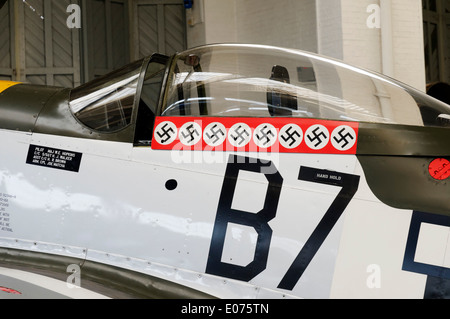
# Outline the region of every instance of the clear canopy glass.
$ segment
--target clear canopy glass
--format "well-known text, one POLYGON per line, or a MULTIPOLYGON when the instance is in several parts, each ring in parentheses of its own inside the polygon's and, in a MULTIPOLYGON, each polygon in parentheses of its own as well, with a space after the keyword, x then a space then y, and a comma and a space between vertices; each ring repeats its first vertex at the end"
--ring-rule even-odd
POLYGON ((258 45, 233 45, 221 44, 197 48, 178 54, 175 59, 168 85, 166 99, 161 112, 162 116, 183 116, 288 117, 317 118, 335 120, 429 126, 446 126, 450 117, 450 106, 434 99, 419 91, 384 76, 347 65, 339 61, 301 51, 258 45))
POLYGON ((139 77, 142 70, 143 60, 139 60, 113 72, 72 90, 69 104, 72 111, 79 121, 91 129, 102 132, 112 132, 120 130, 130 124, 136 96, 139 77))

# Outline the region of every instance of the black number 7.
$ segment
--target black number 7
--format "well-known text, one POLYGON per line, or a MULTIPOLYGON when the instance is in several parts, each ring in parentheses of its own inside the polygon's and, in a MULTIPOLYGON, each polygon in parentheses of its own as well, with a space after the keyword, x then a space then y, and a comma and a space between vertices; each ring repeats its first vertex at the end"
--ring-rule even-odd
POLYGON ((348 174, 317 169, 306 167, 301 167, 298 179, 304 181, 343 187, 313 232, 292 264, 278 286, 278 288, 289 290, 293 289, 315 255, 350 202, 358 189, 360 178, 359 176, 348 174))

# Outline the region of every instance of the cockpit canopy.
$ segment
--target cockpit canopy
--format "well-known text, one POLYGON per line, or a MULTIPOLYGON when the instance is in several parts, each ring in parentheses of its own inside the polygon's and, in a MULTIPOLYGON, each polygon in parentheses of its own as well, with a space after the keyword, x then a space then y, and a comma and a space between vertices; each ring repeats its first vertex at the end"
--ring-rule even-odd
POLYGON ((168 88, 166 103, 162 110, 162 115, 261 117, 295 117, 364 122, 389 123, 412 125, 440 125, 443 115, 450 115, 450 108, 445 104, 438 102, 422 93, 383 76, 349 66, 341 62, 300 51, 263 46, 227 45, 217 45, 187 51, 176 56, 168 88))
POLYGON ((71 93, 71 97, 70 106, 72 111, 81 122, 90 128, 99 131, 106 132, 115 131, 125 127, 131 123, 132 113, 134 106, 138 83, 139 76, 141 72, 143 61, 139 60, 120 69, 106 76, 90 82, 85 85, 75 89, 71 93))
POLYGON ((169 64, 159 61, 155 68, 151 59, 137 61, 109 75, 72 91, 70 105, 72 111, 79 121, 95 131, 108 132, 120 130, 135 121, 133 114, 143 114, 132 110, 144 107, 151 120, 156 116, 267 117, 293 117, 362 122, 387 123, 422 126, 448 126, 450 121, 450 106, 434 99, 421 92, 389 78, 350 66, 338 61, 301 51, 258 45, 234 45, 223 44, 200 47, 175 55, 169 64), (162 76, 165 70, 169 76, 162 76))

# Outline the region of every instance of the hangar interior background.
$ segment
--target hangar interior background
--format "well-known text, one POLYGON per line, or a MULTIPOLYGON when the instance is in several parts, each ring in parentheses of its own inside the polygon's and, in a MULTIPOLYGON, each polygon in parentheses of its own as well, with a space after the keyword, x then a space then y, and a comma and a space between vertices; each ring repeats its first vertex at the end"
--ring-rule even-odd
POLYGON ((167 54, 208 43, 230 42, 268 44, 301 49, 337 58, 349 63, 389 75, 424 91, 426 83, 438 81, 450 82, 450 0, 280 0, 276 2, 265 0, 193 0, 193 7, 187 10, 183 0, 7 0, 0 12, 0 79, 69 87, 74 87, 115 69, 127 63, 156 52, 167 54), (69 28, 67 22, 71 12, 67 9, 72 3, 80 6, 81 28, 69 28))
POLYGON ((0 79, 69 87, 76 86, 154 52, 172 53, 186 48, 185 8, 182 0, 156 1, 98 0, 9 0, 0 11, 0 79), (68 28, 67 20, 73 11, 66 12, 69 4, 78 4, 81 10, 81 28, 68 28))

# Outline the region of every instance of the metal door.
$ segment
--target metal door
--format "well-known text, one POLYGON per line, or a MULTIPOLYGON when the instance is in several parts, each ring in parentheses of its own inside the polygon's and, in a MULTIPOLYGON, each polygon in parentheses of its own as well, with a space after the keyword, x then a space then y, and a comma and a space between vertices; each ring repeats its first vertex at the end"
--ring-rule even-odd
POLYGON ((82 0, 83 14, 85 18, 83 26, 83 43, 84 69, 85 81, 90 80, 114 70, 130 62, 129 46, 129 36, 128 1, 124 0, 82 0))
POLYGON ((156 0, 138 0, 133 3, 134 30, 133 38, 136 45, 133 49, 132 53, 135 59, 150 55, 156 52, 169 55, 186 49, 186 35, 185 10, 182 0, 168 0, 164 1, 156 0))
POLYGON ((2 27, 0 33, 0 50, 1 54, 0 63, 0 72, 3 79, 7 79, 38 84, 72 87, 80 84, 79 30, 69 28, 66 23, 68 16, 67 9, 70 4, 78 4, 77 0, 10 0, 0 11, 2 27))
POLYGON ((12 81, 16 80, 15 72, 14 39, 14 33, 13 22, 11 18, 13 15, 13 6, 10 6, 8 2, 7 4, 0 9, 0 80, 5 80, 12 81))

